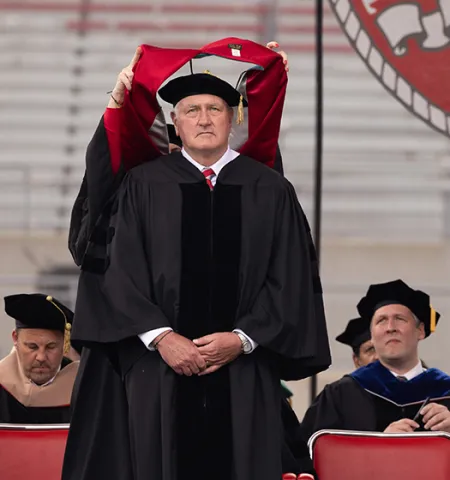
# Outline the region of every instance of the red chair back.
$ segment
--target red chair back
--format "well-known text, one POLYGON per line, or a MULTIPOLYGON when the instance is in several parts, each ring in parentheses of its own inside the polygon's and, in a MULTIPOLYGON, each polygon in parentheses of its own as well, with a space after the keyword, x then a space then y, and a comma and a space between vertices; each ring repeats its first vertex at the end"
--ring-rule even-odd
POLYGON ((311 437, 309 444, 314 466, 320 480, 450 480, 450 435, 441 433, 389 434, 377 433, 324 430, 317 433, 311 437))
POLYGON ((0 480, 61 480, 63 459, 69 427, 68 425, 16 425, 0 424, 0 480))

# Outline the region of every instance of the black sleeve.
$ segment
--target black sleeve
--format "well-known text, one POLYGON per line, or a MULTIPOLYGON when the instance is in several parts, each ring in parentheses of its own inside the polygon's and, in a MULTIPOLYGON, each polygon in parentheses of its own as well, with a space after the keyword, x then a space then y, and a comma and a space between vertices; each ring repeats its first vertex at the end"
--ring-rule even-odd
POLYGON ((68 243, 69 249, 76 264, 81 265, 91 236, 97 221, 101 214, 106 204, 120 185, 124 175, 122 169, 116 174, 112 171, 109 145, 103 119, 103 116, 87 148, 86 157, 86 169, 79 193, 72 209, 68 243))
POLYGON ((276 232, 268 271, 265 282, 250 312, 236 322, 236 326, 241 329, 259 344, 279 356, 282 379, 301 379, 328 368, 331 360, 317 260, 308 223, 298 201, 293 186, 288 182, 283 180, 283 188, 278 204, 276 232))
POLYGON ((150 192, 148 186, 138 179, 134 179, 132 173, 125 178, 119 192, 117 214, 113 217, 110 229, 113 233, 109 251, 109 267, 105 273, 103 290, 107 293, 107 297, 115 312, 114 317, 110 323, 111 336, 117 341, 129 337, 157 328, 170 326, 169 321, 153 301, 152 283, 149 268, 149 257, 146 246, 149 242, 149 234, 147 225, 142 222, 142 218, 148 218, 148 211, 151 207, 150 192))
POLYGON ((68 246, 76 265, 80 266, 82 262, 83 257, 86 250, 89 236, 88 231, 88 212, 87 183, 86 176, 85 174, 79 192, 72 209, 69 229, 68 246))
POLYGON ((338 397, 335 385, 331 384, 326 386, 322 392, 317 397, 313 403, 306 412, 301 424, 301 436, 307 441, 316 432, 323 429, 342 429, 343 427, 338 404, 338 397))

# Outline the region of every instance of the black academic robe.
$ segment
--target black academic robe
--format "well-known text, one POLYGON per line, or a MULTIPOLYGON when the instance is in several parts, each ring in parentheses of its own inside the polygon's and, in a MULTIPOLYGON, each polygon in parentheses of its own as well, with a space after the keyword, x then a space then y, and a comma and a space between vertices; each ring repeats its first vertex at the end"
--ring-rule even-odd
MULTIPOLYGON (((103 465, 103 473, 109 476, 112 471, 118 478, 125 479, 132 474, 127 471, 129 452, 123 441, 128 425, 125 415, 117 415, 118 405, 126 403, 124 387, 119 374, 114 368, 104 349, 99 345, 90 344, 92 348, 84 347, 72 400, 72 415, 75 419, 69 434, 64 465, 64 479, 94 479, 99 475, 99 465, 103 465), (104 467, 105 463, 104 458, 108 460, 108 471, 104 467)), ((73 208, 69 234, 69 248, 77 265, 82 265, 89 244, 89 253, 105 245, 108 226, 103 215, 95 231, 96 235, 91 234, 105 206, 114 193, 123 179, 123 171, 113 174, 111 168, 107 140, 102 118, 91 142, 88 147, 86 157, 86 170, 81 187, 73 208)), ((282 397, 281 404, 284 442, 282 452, 283 472, 313 472, 312 464, 306 445, 296 438, 298 419, 289 404, 282 397)), ((281 152, 278 146, 273 169, 282 175, 283 171, 281 152)))
POLYGON ((70 406, 44 407, 33 407, 25 406, 0 385, 0 423, 25 424, 45 424, 70 423, 70 406))
POLYGON ((423 402, 427 397, 431 397, 432 401, 450 407, 450 377, 438 369, 432 368, 428 370, 407 382, 401 382, 378 361, 360 368, 354 372, 331 384, 327 385, 307 411, 301 424, 302 436, 307 439, 316 432, 322 429, 332 429, 370 431, 384 431, 392 422, 405 418, 413 419, 420 409, 423 402))
POLYGON ((102 117, 91 141, 88 146, 86 154, 86 170, 72 210, 68 239, 68 247, 76 264, 81 267, 88 245, 105 244, 107 231, 101 228, 96 228, 94 233, 94 228, 101 216, 104 222, 108 220, 104 210, 111 198, 115 194, 123 179, 124 175, 123 167, 115 174, 112 169, 107 136, 102 117))
MULTIPOLYGON (((69 423, 70 419, 70 405, 60 406, 26 406, 13 396, 13 395, 0 384, 0 423, 23 424, 46 424, 69 423)), ((61 368, 63 368, 71 363, 71 359, 63 358, 61 368)))
POLYGON ((63 475, 63 479, 90 480, 108 478, 116 478, 122 480, 133 480, 128 441, 127 401, 121 378, 110 363, 107 353, 101 345, 94 348, 83 348, 80 361, 79 371, 74 386, 71 404, 71 425, 67 441, 63 475))
POLYGON ((113 360, 123 380, 130 411, 130 438, 132 461, 136 478, 146 478, 150 471, 165 480, 193 474, 197 476, 219 470, 216 479, 277 479, 281 474, 280 378, 299 379, 328 367, 330 361, 319 278, 309 228, 290 184, 265 166, 241 156, 222 169, 213 193, 208 188, 201 173, 177 153, 136 168, 129 173, 116 199, 107 210, 110 218, 106 246, 87 249, 80 279, 73 334, 73 339, 83 345, 108 344, 111 348, 113 360), (243 355, 230 365, 207 377, 177 377, 155 352, 149 352, 135 335, 162 326, 170 326, 186 337, 193 338, 209 333, 240 328, 261 344, 251 355, 243 355), (143 394, 149 415, 143 419, 140 408, 143 394))

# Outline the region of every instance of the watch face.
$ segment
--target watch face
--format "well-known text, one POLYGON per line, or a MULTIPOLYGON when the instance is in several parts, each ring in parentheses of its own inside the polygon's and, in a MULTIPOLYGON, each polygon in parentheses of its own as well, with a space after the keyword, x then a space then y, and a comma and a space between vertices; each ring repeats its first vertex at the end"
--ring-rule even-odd
POLYGON ((243 349, 244 353, 249 353, 251 350, 251 345, 249 341, 248 343, 247 339, 243 344, 243 349))

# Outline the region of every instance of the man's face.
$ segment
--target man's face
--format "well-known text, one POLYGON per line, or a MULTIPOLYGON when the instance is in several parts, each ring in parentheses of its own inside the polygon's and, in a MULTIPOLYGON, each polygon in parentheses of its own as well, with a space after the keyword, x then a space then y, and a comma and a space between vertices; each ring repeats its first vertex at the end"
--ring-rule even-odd
POLYGON ((356 369, 357 368, 367 365, 377 360, 378 358, 377 354, 374 347, 372 340, 368 340, 361 344, 359 348, 359 355, 353 354, 353 361, 356 369))
POLYGON ((29 378, 35 383, 39 385, 46 383, 55 376, 61 364, 63 356, 64 338, 62 332, 43 329, 21 329, 12 333, 13 341, 16 348, 21 366, 25 376, 29 378))
POLYGON ((233 112, 223 99, 214 95, 204 94, 187 97, 181 100, 176 106, 175 113, 172 111, 172 119, 177 133, 181 138, 184 148, 189 152, 197 152, 208 153, 225 151, 228 146, 228 142, 231 129, 233 112))
POLYGON ((371 332, 373 344, 381 361, 392 362, 402 362, 406 363, 418 360, 418 342, 425 337, 424 326, 422 322, 418 325, 411 311, 406 306, 395 304, 385 306, 378 309, 373 316, 371 324, 371 332))

